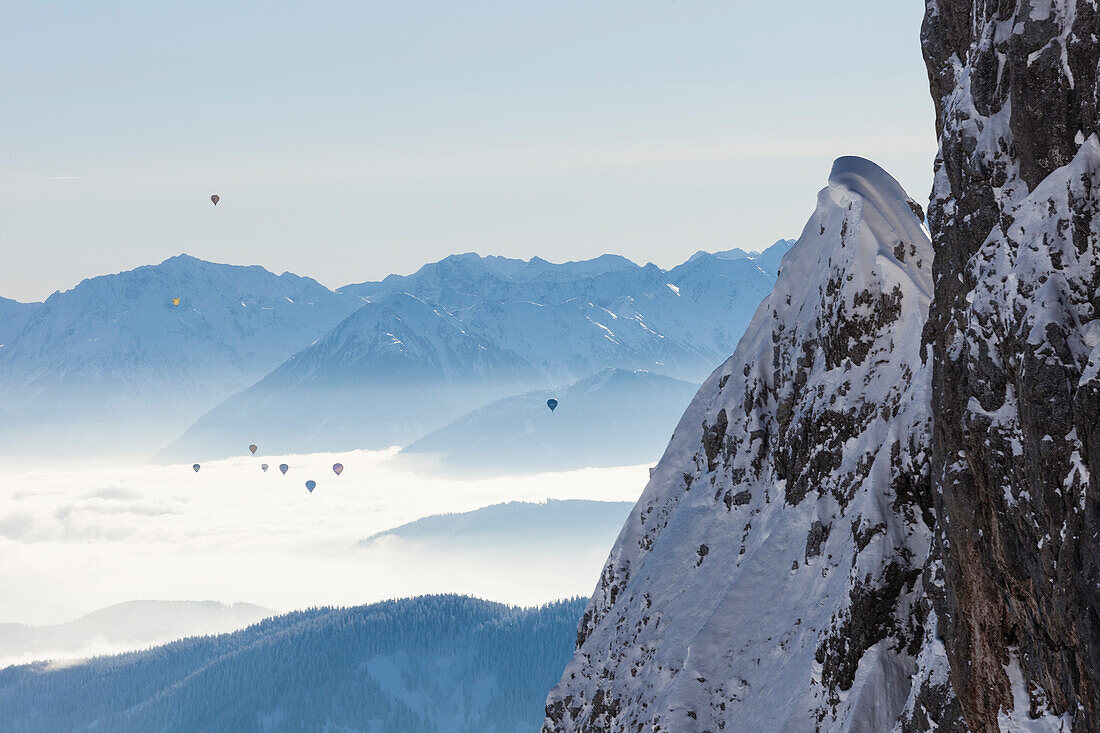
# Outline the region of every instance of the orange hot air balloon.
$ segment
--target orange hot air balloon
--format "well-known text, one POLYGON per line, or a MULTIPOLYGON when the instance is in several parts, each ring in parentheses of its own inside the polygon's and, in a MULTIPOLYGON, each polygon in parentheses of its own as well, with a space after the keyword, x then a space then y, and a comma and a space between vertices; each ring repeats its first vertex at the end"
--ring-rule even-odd
POLYGON ((216 194, 215 194, 210 197, 210 199, 215 206, 217 205, 220 200, 220 196, 216 194))

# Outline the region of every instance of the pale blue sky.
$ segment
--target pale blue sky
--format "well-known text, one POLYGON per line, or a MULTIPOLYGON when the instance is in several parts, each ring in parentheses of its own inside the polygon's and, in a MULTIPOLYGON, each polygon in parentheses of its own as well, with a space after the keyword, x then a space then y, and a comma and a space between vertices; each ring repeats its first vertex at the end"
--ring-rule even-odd
POLYGON ((920 201, 927 200, 935 145, 932 110, 918 40, 923 4, 917 0, 595 2, 591 0, 472 2, 57 2, 0 0, 0 157, 0 295, 29 301, 72 286, 85 277, 156 262, 183 251, 207 259, 295 271, 335 286, 413 270, 424 262, 462 251, 561 261, 612 252, 669 267, 699 249, 756 248, 799 233, 836 156, 857 153, 884 165, 920 201), (216 210, 207 200, 211 192, 223 197, 216 210))

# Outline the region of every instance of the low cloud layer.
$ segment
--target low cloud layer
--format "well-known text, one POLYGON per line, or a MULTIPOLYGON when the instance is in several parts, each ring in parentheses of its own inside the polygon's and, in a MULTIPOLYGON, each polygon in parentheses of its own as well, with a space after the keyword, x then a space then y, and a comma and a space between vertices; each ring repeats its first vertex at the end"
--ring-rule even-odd
POLYGON ((539 547, 448 551, 403 541, 384 542, 365 548, 355 544, 366 537, 428 515, 470 510, 506 501, 542 501, 549 498, 634 502, 646 482, 646 467, 641 466, 465 481, 423 477, 388 465, 388 450, 297 456, 265 456, 261 455, 208 463, 196 474, 189 465, 92 468, 86 471, 38 471, 0 476, 0 622, 54 623, 115 603, 137 599, 247 601, 282 610, 329 604, 348 605, 422 593, 461 592, 512 603, 528 604, 591 592, 614 535, 554 548, 539 547), (337 460, 347 468, 338 479, 330 468, 337 460), (309 478, 318 483, 311 495, 303 485, 309 478), (285 477, 276 468, 283 461, 292 467, 285 477))

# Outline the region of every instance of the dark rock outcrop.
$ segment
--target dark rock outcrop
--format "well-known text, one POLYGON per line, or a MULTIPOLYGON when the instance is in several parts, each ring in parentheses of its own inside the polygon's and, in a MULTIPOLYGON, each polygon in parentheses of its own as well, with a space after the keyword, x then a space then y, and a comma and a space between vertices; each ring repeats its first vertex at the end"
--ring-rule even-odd
POLYGON ((928 218, 935 250, 935 294, 925 338, 933 346, 933 479, 938 517, 933 562, 925 577, 943 585, 942 592, 932 594, 954 690, 968 726, 990 732, 1013 721, 1047 716, 1076 731, 1100 731, 1100 506, 1099 353, 1100 263, 1097 214, 1100 210, 1100 144, 1097 137, 1100 16, 1092 0, 999 1, 928 0, 922 38, 936 110, 940 147, 928 218))

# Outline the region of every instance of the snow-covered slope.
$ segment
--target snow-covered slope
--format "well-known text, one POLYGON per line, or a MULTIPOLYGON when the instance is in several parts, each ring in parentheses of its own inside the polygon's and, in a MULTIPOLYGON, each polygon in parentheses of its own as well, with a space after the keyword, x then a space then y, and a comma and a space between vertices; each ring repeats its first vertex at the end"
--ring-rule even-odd
POLYGON ((778 241, 758 254, 754 254, 752 258, 759 267, 767 272, 778 275, 779 267, 782 258, 792 245, 793 246, 796 240, 786 239, 778 240, 778 241))
POLYGON ((710 253, 703 251, 696 252, 688 261, 689 262, 701 257, 710 256, 726 260, 749 259, 753 260, 755 264, 765 271, 777 275, 779 262, 788 249, 794 244, 796 240, 786 239, 781 239, 761 252, 748 252, 740 248, 736 248, 710 253))
POLYGON ((456 314, 469 329, 479 333, 486 328, 497 344, 520 354, 545 371, 555 372, 556 383, 571 382, 603 367, 644 368, 698 382, 733 349, 757 304, 770 290, 775 274, 771 265, 791 244, 779 241, 762 253, 743 258, 697 253, 686 263, 666 272, 652 264, 640 266, 613 254, 587 261, 553 264, 536 257, 529 261, 464 254, 426 265, 410 277, 392 276, 381 282, 341 288, 378 302, 397 293, 407 293, 456 314))
POLYGON ((516 733, 537 728, 545 692, 566 661, 583 602, 577 599, 524 609, 458 596, 428 596, 342 609, 312 609, 270 619, 233 634, 188 639, 146 651, 61 665, 41 663, 0 670, 0 718, 6 731, 253 731, 260 730, 396 732, 516 733))
POLYGON ((890 176, 866 159, 840 158, 798 242, 783 259, 779 279, 732 356, 709 377, 685 413, 660 463, 619 536, 580 625, 577 652, 547 702, 547 731, 889 730, 904 707, 924 632, 919 577, 929 544, 931 519, 928 471, 929 373, 922 360, 920 338, 932 289, 930 244, 908 196, 890 176))
POLYGON ((453 313, 401 292, 360 309, 319 340, 247 390, 228 399, 197 421, 184 435, 160 454, 165 459, 206 460, 229 455, 250 442, 262 444, 268 451, 297 453, 401 445, 483 404, 523 390, 540 377, 532 365, 516 354, 469 330, 453 313))
POLYGON ((507 398, 485 406, 412 443, 400 453, 398 458, 452 472, 533 472, 570 469, 591 466, 614 466, 653 463, 659 458, 678 419, 696 391, 698 385, 646 372, 608 369, 558 390, 542 390, 507 398), (552 413, 545 404, 551 396, 559 401, 552 413))
POLYGON ((414 275, 342 289, 371 299, 370 303, 251 388, 225 401, 197 422, 163 456, 182 459, 222 457, 246 438, 282 451, 333 450, 406 444, 495 399, 574 382, 606 368, 649 371, 687 380, 700 380, 733 348, 756 305, 770 289, 775 277, 748 259, 699 258, 666 272, 653 265, 642 267, 610 254, 592 261, 555 265, 541 260, 521 261, 461 254, 424 267, 414 275))
POLYGON ((25 303, 0 297, 0 353, 20 333, 27 322, 31 317, 42 305, 41 303, 25 303))
POLYGON ((587 291, 596 294, 610 290, 600 282, 633 282, 642 268, 620 255, 604 255, 590 260, 555 264, 538 257, 526 261, 496 256, 480 256, 473 252, 450 256, 437 262, 426 264, 410 276, 390 275, 382 281, 349 285, 339 289, 376 301, 396 293, 406 292, 452 309, 461 308, 485 301, 504 301, 531 296, 538 300, 564 300, 583 296, 587 291))
POLYGON ((85 280, 70 291, 54 294, 32 314, 18 335, 0 351, 0 404, 20 421, 19 439, 0 446, 7 451, 52 453, 111 452, 133 453, 164 445, 210 407, 254 382, 363 304, 355 295, 337 295, 310 279, 286 273, 277 276, 260 267, 243 267, 215 264, 180 255, 157 265, 85 280))

